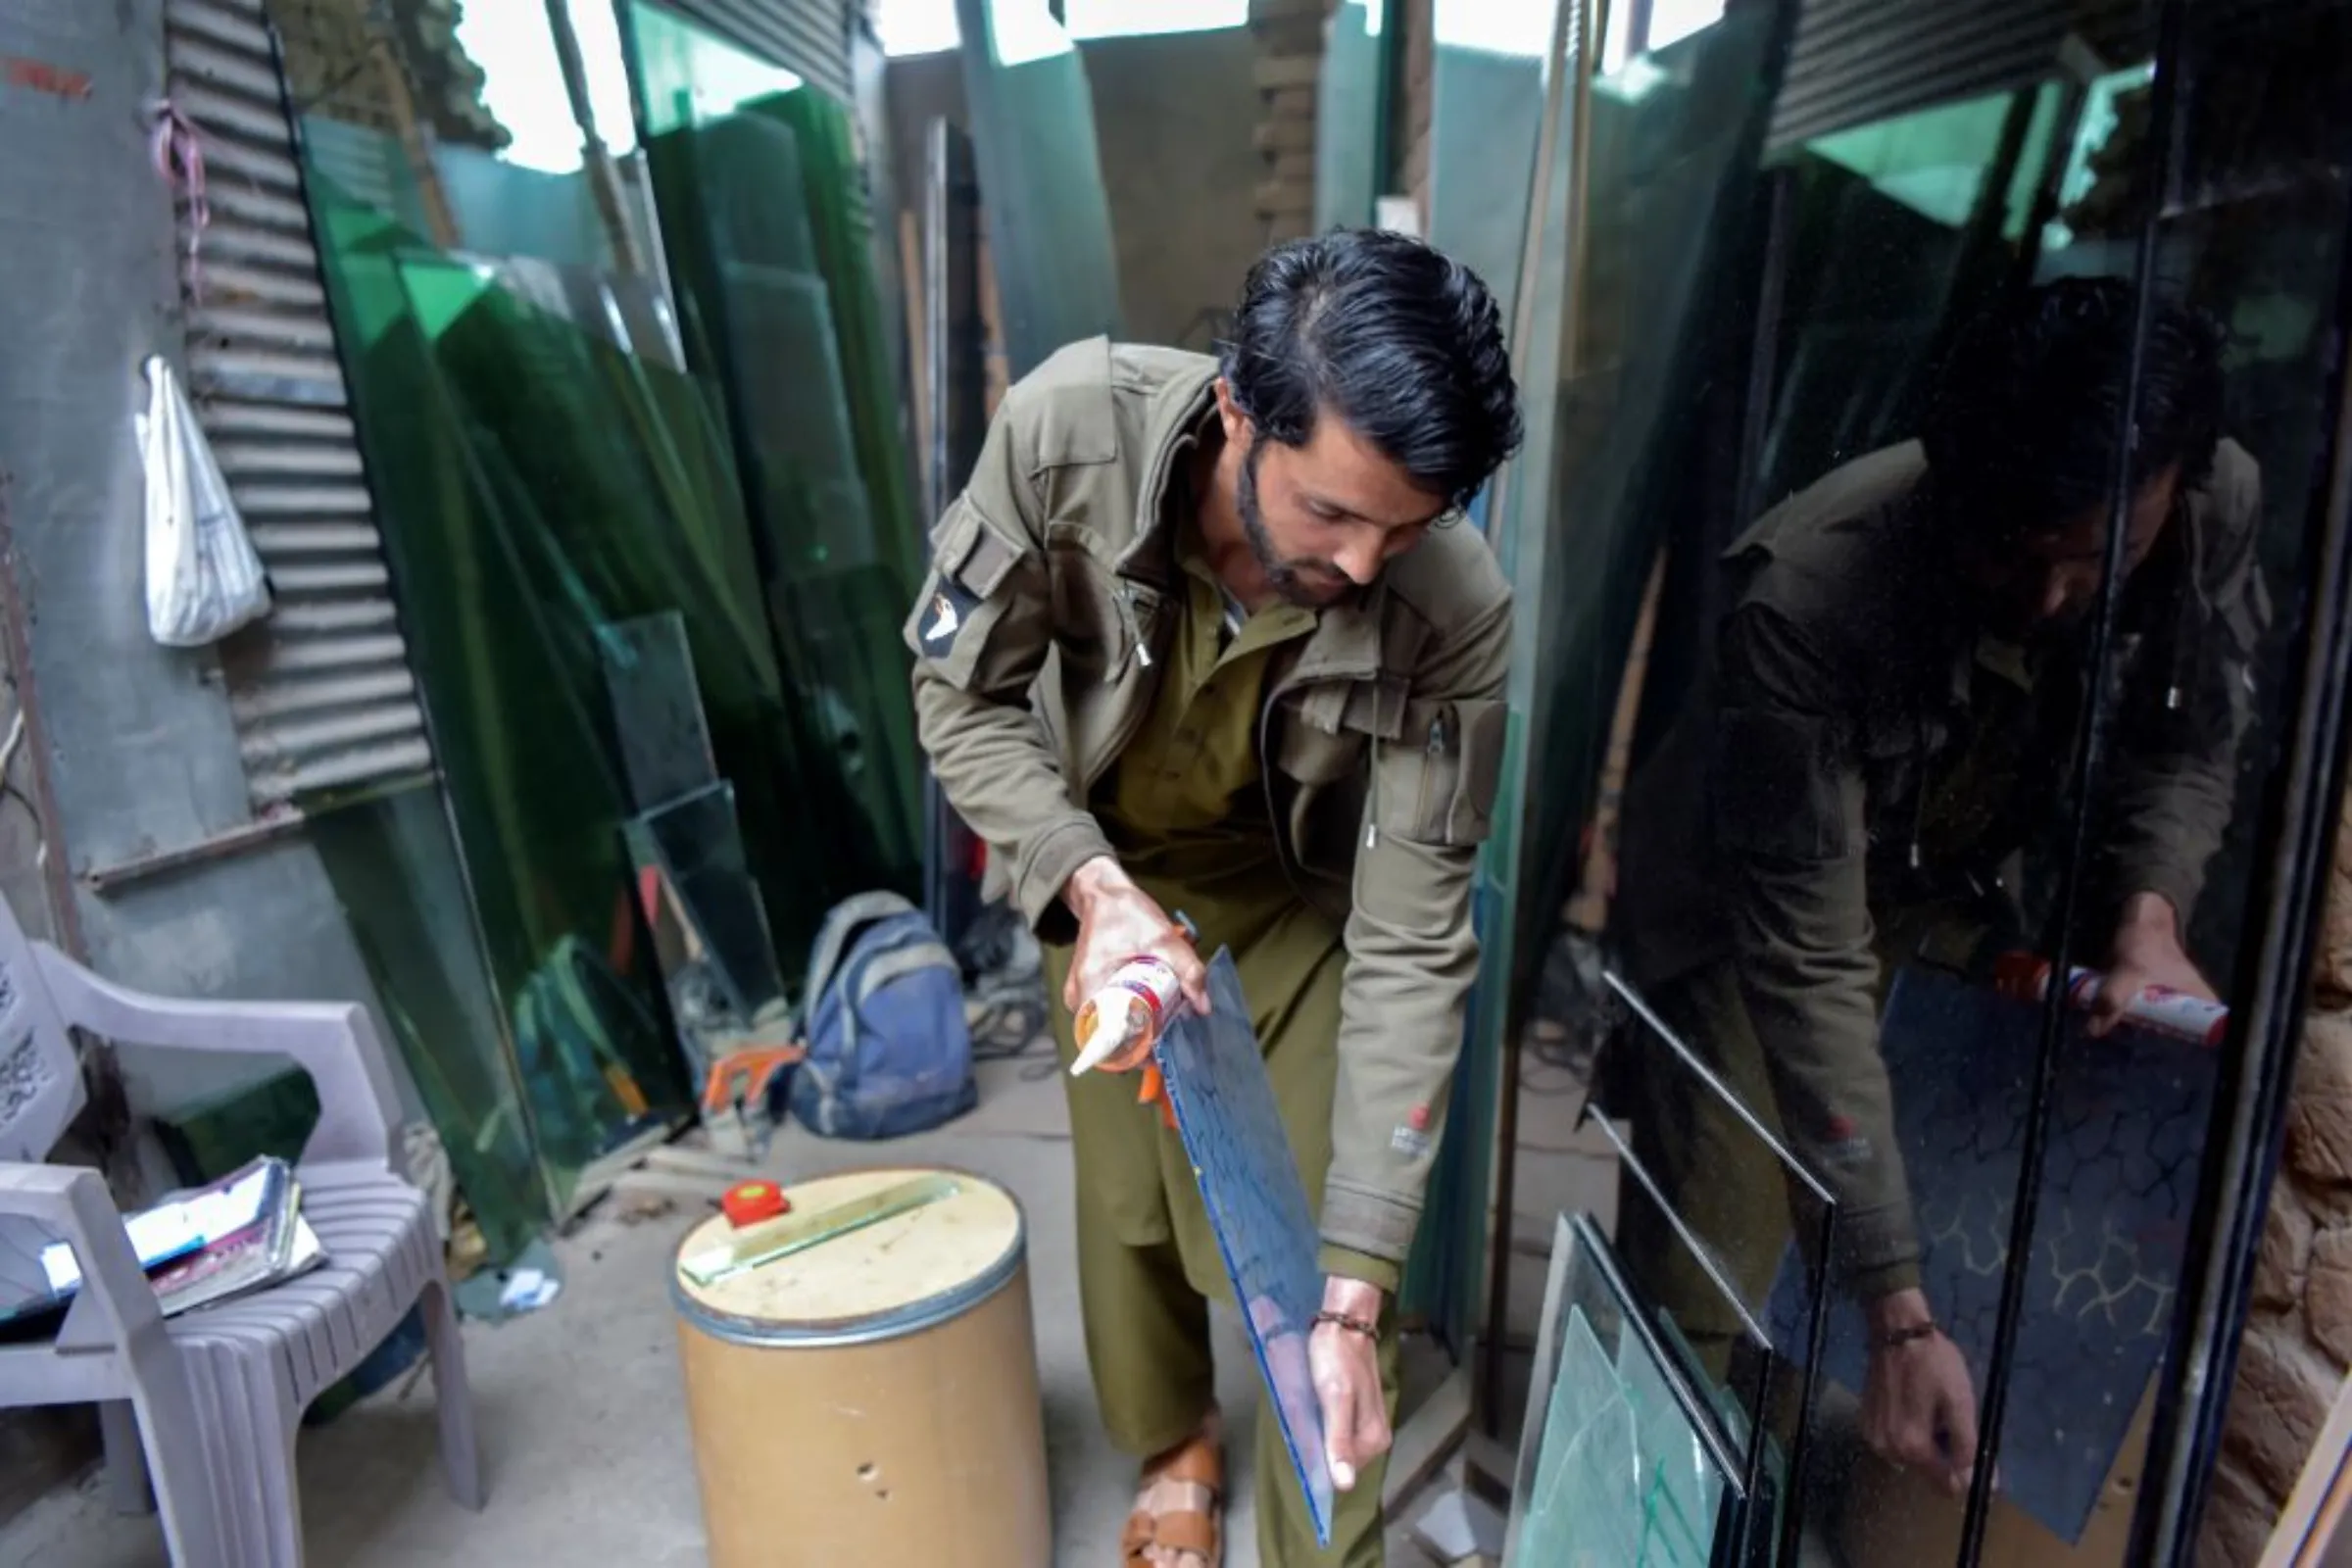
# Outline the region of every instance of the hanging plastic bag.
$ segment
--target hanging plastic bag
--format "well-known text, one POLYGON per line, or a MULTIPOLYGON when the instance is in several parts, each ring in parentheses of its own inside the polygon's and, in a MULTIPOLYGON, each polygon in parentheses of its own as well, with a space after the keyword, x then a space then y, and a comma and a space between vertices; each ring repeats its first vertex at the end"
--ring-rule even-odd
POLYGON ((145 362, 150 401, 138 428, 145 472, 145 569, 148 621, 152 638, 162 645, 184 648, 207 645, 269 612, 270 597, 263 565, 253 548, 222 474, 172 366, 159 355, 145 362))

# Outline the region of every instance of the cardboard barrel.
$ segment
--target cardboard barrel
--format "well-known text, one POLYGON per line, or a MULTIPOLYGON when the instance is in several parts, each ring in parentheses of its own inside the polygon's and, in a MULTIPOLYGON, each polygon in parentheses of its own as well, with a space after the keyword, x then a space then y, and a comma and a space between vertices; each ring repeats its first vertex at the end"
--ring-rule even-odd
POLYGON ((1021 1210, 1004 1188, 964 1173, 895 1169, 827 1176, 785 1189, 795 1215, 810 1215, 923 1176, 947 1175, 954 1193, 705 1286, 688 1277, 685 1263, 736 1235, 722 1215, 700 1225, 681 1246, 672 1279, 689 1418, 713 1568, 844 1568, 850 1564, 951 1563, 966 1568, 1038 1568, 1053 1561, 1045 1446, 1021 1210))

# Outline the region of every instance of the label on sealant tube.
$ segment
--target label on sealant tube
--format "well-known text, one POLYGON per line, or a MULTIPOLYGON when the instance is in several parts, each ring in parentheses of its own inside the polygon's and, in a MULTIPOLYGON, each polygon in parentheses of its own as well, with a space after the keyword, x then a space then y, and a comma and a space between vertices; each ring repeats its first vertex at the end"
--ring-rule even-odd
MULTIPOLYGON (((2229 1023, 2229 1006, 2162 986, 2148 986, 2124 1012, 2123 1019, 2152 1032, 2210 1048, 2222 1045, 2229 1023)), ((2002 956, 1995 963, 1995 988, 2004 994, 2028 1001, 2041 1001, 2046 995, 2053 966, 2033 954, 2015 953, 2002 956)), ((2104 977, 2096 971, 2075 966, 2070 972, 2066 991, 2070 1006, 2087 1011, 2097 1000, 2104 977)))
POLYGON ((1138 1043, 1153 1041, 1181 1001, 1181 989, 1174 968, 1155 956, 1140 956, 1124 961, 1103 986, 1084 1004, 1073 1022, 1073 1038, 1079 1052, 1069 1071, 1075 1077, 1138 1043), (1103 1025, 1115 1008, 1121 1026, 1113 1032, 1103 1032, 1103 1025))

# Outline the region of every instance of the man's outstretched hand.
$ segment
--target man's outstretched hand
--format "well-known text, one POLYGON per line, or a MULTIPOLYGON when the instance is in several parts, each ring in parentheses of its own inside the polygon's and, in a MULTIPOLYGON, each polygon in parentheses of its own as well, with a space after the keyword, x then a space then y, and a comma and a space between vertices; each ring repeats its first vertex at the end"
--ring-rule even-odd
POLYGON ((2107 1035, 2121 1020, 2126 1009, 2153 986, 2217 1003, 2218 996, 2185 953, 2179 929, 2179 917, 2170 902, 2158 894, 2140 893, 2128 900, 2115 938, 2109 965, 2090 1007, 2091 1019, 2087 1029, 2094 1037, 2107 1035))
MULTIPOLYGON (((1322 1418, 1327 1459, 1336 1490, 1351 1491, 1362 1469, 1388 1451, 1393 1440, 1378 1359, 1378 1343, 1374 1336, 1329 1322, 1316 1324, 1309 1339, 1309 1362, 1322 1418)), ((1383 1312, 1383 1292, 1371 1283, 1332 1275, 1326 1282, 1322 1310, 1377 1326, 1383 1312)))

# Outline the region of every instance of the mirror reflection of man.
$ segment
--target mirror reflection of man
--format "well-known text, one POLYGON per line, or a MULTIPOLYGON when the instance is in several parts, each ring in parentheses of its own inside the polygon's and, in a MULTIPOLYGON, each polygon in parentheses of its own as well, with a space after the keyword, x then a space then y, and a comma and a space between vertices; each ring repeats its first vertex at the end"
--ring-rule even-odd
MULTIPOLYGON (((1618 904, 1628 974, 1655 1009, 1790 1147, 1839 1201, 1834 1278, 1864 1302, 1871 1341, 1861 1429, 1874 1450, 1957 1492, 1966 1489, 1978 1431, 1972 1379, 1920 1286, 1920 1250, 1876 1031, 1893 968, 1921 957, 1971 967, 1993 933, 2037 930, 2019 869, 2059 824, 2085 690, 2086 633, 2098 601, 2134 322, 2134 290, 2118 280, 2073 279, 2036 288, 1968 327, 1942 368, 1921 439, 1854 460, 1769 512, 1726 555, 1731 590, 1711 691, 1690 706, 1629 789, 1618 904)), ((2158 304, 2142 349, 2117 651, 2120 705, 2103 779, 2083 948, 2104 969, 2094 1034, 2151 985, 2212 998, 2182 933, 2227 825, 2251 704, 2251 659, 2269 614, 2254 562, 2260 474, 2249 455, 2219 435, 2223 387, 2215 333, 2192 312, 2158 304)), ((1719 1253, 1751 1307, 1768 1290, 1791 1232, 1786 1190, 1759 1142, 1645 1052, 1627 1052, 1639 1142, 1670 1200, 1719 1253)), ((1633 1204, 1623 1227, 1628 1262, 1696 1340, 1728 1348, 1737 1322, 1654 1211, 1633 1204)))

